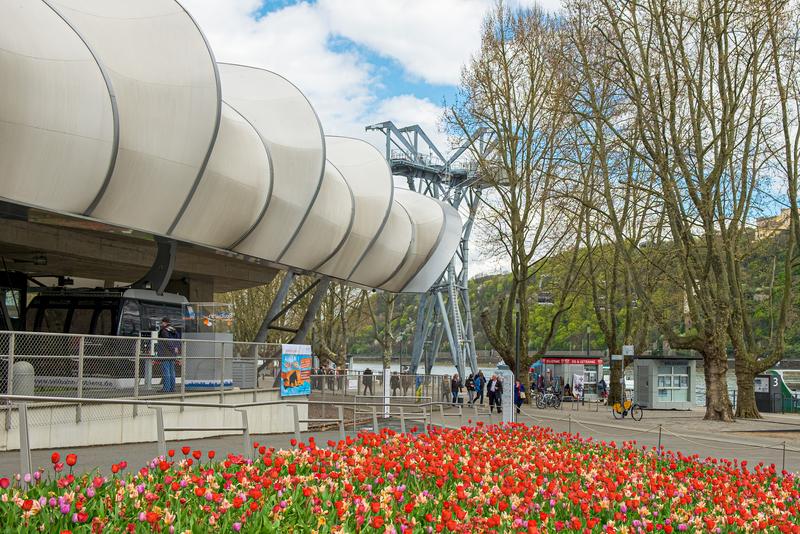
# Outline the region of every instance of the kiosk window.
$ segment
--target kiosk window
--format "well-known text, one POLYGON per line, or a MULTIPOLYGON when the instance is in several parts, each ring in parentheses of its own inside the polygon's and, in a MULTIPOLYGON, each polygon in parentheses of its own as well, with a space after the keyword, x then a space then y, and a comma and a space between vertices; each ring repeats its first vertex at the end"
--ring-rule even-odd
POLYGON ((685 402, 689 400, 688 381, 688 374, 689 370, 688 366, 660 366, 658 371, 657 382, 657 392, 658 400, 664 402, 685 402))

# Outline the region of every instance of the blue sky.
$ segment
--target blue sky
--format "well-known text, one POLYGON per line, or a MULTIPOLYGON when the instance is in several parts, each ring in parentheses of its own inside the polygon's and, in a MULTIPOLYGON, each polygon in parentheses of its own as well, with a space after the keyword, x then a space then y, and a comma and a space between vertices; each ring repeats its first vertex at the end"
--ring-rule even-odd
MULTIPOLYGON (((444 150, 448 149, 447 137, 438 131, 444 111, 443 103, 454 104, 462 66, 479 47, 481 21, 495 0, 224 0, 184 0, 184 4, 204 30, 219 60, 248 64, 273 70, 291 80, 305 93, 319 114, 326 133, 360 137, 381 145, 380 138, 363 130, 366 125, 390 119, 401 126, 419 123, 444 150)), ((560 0, 539 0, 547 8, 557 7, 560 0)), ((510 4, 530 4, 536 0, 506 0, 510 4)))

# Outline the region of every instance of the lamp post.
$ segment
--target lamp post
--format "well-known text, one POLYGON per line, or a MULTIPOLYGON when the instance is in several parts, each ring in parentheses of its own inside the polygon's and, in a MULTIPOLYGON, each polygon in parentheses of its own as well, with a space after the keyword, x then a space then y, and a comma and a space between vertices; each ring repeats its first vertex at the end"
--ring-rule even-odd
MULTIPOLYGON (((520 352, 521 336, 520 313, 519 301, 515 300, 514 310, 515 314, 515 366, 514 368, 515 380, 519 380, 522 385, 522 381, 520 369, 520 352)), ((514 410, 514 419, 516 422, 516 410, 514 410)), ((510 385, 515 388, 515 384, 510 385)), ((515 393, 512 390, 512 395, 515 393)))

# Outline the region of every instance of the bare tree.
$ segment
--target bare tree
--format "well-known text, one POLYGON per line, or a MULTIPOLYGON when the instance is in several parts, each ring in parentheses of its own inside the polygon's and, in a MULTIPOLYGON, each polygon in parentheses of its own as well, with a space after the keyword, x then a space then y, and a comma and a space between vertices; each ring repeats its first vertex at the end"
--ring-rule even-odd
MULTIPOLYGON (((589 113, 601 119, 604 127, 657 179, 654 189, 659 196, 676 253, 675 265, 684 287, 693 329, 680 333, 659 317, 654 318, 673 347, 697 350, 703 357, 706 383, 706 419, 732 420, 733 414, 726 383, 728 341, 746 320, 737 271, 738 252, 744 236, 754 189, 759 181, 767 152, 760 149, 767 136, 765 129, 765 35, 758 25, 764 18, 756 3, 745 0, 698 0, 694 2, 601 0, 572 3, 572 15, 583 16, 605 55, 598 69, 591 63, 583 71, 589 92, 596 90, 598 79, 610 84, 615 111, 590 106, 589 113)), ((609 218, 617 241, 622 244, 626 236, 621 222, 612 211, 609 218)), ((641 278, 631 271, 638 297, 647 301, 641 278)), ((605 191, 608 205, 614 204, 610 180, 605 191)), ((630 251, 623 246, 627 264, 634 264, 630 251)))
POLYGON ((395 307, 398 297, 396 293, 383 292, 376 294, 374 298, 370 298, 370 294, 362 290, 362 297, 366 305, 373 328, 373 335, 376 343, 380 346, 382 355, 382 366, 384 370, 390 369, 394 346, 397 340, 395 330, 398 318, 395 314, 395 307))
POLYGON ((338 368, 343 368, 346 362, 349 342, 354 332, 363 322, 363 313, 364 299, 361 290, 342 283, 334 282, 329 288, 321 307, 313 327, 311 343, 315 353, 322 360, 327 360, 334 363, 338 368))
MULTIPOLYGON (((489 187, 479 211, 479 218, 491 252, 508 257, 511 265, 511 285, 508 296, 498 305, 493 318, 489 309, 481 312, 481 322, 491 344, 510 367, 514 368, 515 329, 514 325, 515 307, 519 306, 522 354, 520 364, 526 370, 532 359, 527 353, 532 280, 552 255, 562 250, 570 234, 574 236, 574 224, 566 224, 559 214, 561 198, 560 189, 566 168, 562 159, 561 149, 569 127, 568 88, 563 71, 563 37, 559 20, 537 8, 522 10, 508 9, 501 1, 484 21, 481 51, 463 71, 459 103, 448 111, 447 121, 458 136, 468 137, 481 127, 493 132, 493 146, 487 153, 474 151, 481 176, 489 187)), ((545 346, 570 300, 567 296, 560 300, 545 346)))

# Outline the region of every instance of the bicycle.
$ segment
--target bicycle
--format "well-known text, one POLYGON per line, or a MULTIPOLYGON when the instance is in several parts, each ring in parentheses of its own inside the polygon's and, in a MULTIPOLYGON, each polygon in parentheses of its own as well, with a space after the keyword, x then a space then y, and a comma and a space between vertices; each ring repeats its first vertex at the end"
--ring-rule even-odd
POLYGON ((640 421, 643 416, 643 410, 641 406, 633 402, 629 399, 625 399, 621 405, 619 402, 614 403, 612 407, 612 413, 615 419, 622 419, 629 414, 633 420, 640 421))
POLYGON ((536 404, 537 408, 542 409, 548 407, 556 408, 560 407, 561 403, 561 397, 552 391, 548 391, 541 395, 536 398, 536 404))

